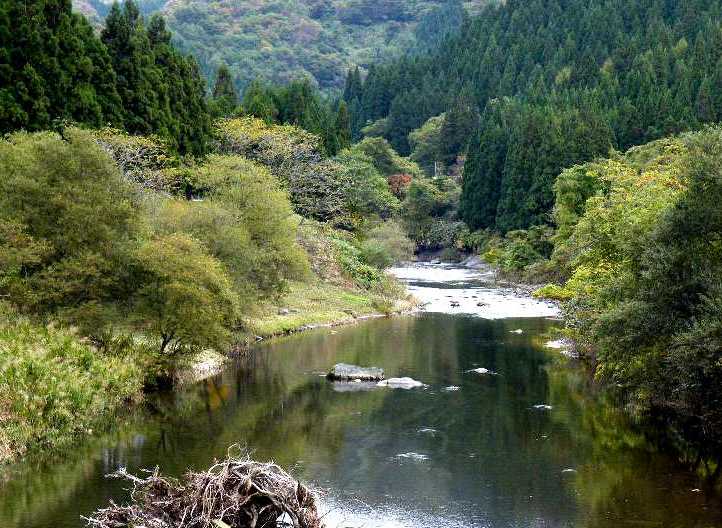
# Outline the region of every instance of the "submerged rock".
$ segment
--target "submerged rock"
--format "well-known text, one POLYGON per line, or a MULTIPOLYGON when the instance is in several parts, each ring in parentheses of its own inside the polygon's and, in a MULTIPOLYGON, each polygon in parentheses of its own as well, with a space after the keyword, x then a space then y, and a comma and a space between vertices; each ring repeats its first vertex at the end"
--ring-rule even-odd
POLYGON ((377 387, 376 382, 373 381, 369 382, 364 382, 360 380, 353 381, 336 381, 332 384, 334 392, 361 392, 375 390, 377 387))
POLYGON ((380 381, 376 386, 385 387, 396 388, 409 389, 419 387, 423 387, 426 385, 419 381, 413 379, 409 377, 402 377, 400 378, 392 378, 380 381))
POLYGON ((553 407, 551 405, 545 404, 536 404, 538 405, 533 405, 533 408, 537 410, 546 411, 552 410, 553 407))
POLYGON ((411 452, 401 453, 395 456, 396 459, 409 459, 415 461, 424 461, 429 460, 430 457, 428 455, 419 453, 411 452))
POLYGON ((481 367, 479 368, 473 369, 466 371, 469 373, 475 373, 481 375, 496 375, 497 373, 488 369, 481 367))
POLYGON ((327 374, 327 378, 336 381, 352 381, 356 380, 363 381, 379 381, 384 379, 384 373, 383 369, 374 367, 362 367, 354 365, 342 363, 339 363, 334 366, 331 371, 327 374))

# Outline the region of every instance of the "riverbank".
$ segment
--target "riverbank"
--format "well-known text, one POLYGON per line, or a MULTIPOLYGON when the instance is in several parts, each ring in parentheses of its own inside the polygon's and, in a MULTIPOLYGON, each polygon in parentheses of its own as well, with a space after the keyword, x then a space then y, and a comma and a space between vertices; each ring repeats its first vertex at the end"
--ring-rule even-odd
POLYGON ((256 338, 267 338, 284 335, 321 326, 333 326, 352 323, 359 319, 403 313, 413 310, 417 305, 414 299, 408 296, 404 296, 394 299, 355 288, 349 288, 325 283, 319 280, 311 283, 292 282, 288 292, 279 303, 262 305, 254 315, 246 319, 245 325, 250 335, 256 338))
POLYGON ((290 282, 288 292, 279 302, 262 304, 256 307, 255 312, 244 320, 244 330, 230 354, 222 354, 210 350, 203 351, 186 361, 182 368, 175 375, 176 382, 183 385, 200 381, 220 373, 233 356, 245 353, 253 343, 314 329, 350 325, 364 320, 411 313, 419 309, 422 304, 411 295, 395 299, 391 299, 355 288, 335 285, 318 280, 310 283, 295 281, 290 282))
MULTIPOLYGON (((155 374, 152 362, 159 359, 149 348, 131 340, 119 340, 107 350, 100 350, 72 329, 41 325, 19 315, 7 303, 0 303, 0 464, 16 460, 31 452, 54 451, 105 430, 120 409, 143 401, 144 388, 155 374)), ((321 327, 352 324, 361 320, 412 311, 416 306, 414 299, 404 297, 392 299, 351 286, 335 285, 315 279, 310 282, 290 282, 288 293, 278 302, 259 305, 245 321, 246 330, 239 338, 241 349, 256 341, 321 327)), ((189 356, 181 356, 165 367, 165 376, 170 375, 174 384, 188 385, 221 373, 232 355, 208 349, 189 356)))
POLYGON ((0 464, 19 458, 31 451, 52 450, 70 445, 81 437, 93 434, 93 429, 106 422, 122 407, 141 399, 146 374, 139 359, 131 348, 120 347, 99 355, 96 349, 69 329, 41 326, 12 312, 5 304, 0 303, 0 464))

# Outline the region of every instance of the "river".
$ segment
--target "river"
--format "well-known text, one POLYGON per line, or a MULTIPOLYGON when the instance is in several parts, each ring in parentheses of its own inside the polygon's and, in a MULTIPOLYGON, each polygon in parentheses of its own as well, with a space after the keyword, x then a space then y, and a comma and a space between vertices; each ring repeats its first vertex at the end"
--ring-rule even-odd
POLYGON ((422 265, 393 270, 426 305, 426 311, 417 315, 364 321, 352 326, 320 329, 257 345, 248 360, 194 386, 149 398, 147 408, 133 411, 106 435, 92 439, 56 460, 29 461, 7 468, 0 489, 0 527, 5 528, 74 528, 83 525, 80 517, 109 502, 127 500, 126 484, 103 477, 123 465, 133 472, 158 465, 163 473, 179 475, 188 467, 203 469, 235 443, 247 447, 257 459, 273 459, 319 490, 328 528, 345 527, 535 527, 722 527, 721 497, 702 491, 698 477, 657 446, 652 432, 631 422, 617 405, 591 383, 584 369, 546 345, 557 309, 493 284, 488 274, 447 266, 422 265), (328 382, 322 375, 337 361, 384 368, 388 376, 410 376, 426 386, 407 390, 328 382))

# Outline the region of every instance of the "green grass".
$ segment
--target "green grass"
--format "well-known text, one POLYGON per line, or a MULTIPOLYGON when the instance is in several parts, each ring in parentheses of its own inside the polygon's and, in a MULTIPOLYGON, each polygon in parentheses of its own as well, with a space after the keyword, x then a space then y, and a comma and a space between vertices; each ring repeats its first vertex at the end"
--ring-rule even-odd
POLYGON ((142 367, 130 357, 100 354, 71 331, 48 326, 40 326, 14 314, 4 305, 0 304, 0 462, 11 460, 34 450, 51 450, 71 443, 80 436, 89 434, 123 404, 141 396, 144 376, 142 367))
POLYGON ((257 336, 266 337, 290 333, 298 330, 305 326, 338 323, 353 319, 353 315, 360 316, 406 310, 412 308, 412 303, 406 300, 391 301, 384 297, 358 289, 351 289, 318 281, 308 283, 291 282, 289 293, 277 304, 267 304, 260 308, 258 312, 246 320, 246 326, 249 332, 257 336), (280 308, 289 309, 291 313, 282 316, 278 313, 280 308))

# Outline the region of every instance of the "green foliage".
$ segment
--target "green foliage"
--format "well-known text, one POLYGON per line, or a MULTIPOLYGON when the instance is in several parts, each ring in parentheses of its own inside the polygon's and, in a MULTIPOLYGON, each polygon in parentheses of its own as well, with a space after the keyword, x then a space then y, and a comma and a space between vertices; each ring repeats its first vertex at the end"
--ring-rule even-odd
POLYGON ((83 342, 72 332, 51 326, 37 325, 13 312, 7 304, 0 303, 0 391, 3 413, 0 431, 0 462, 23 455, 29 447, 48 449, 71 444, 79 436, 89 434, 88 428, 94 427, 127 402, 140 396, 145 374, 129 349, 114 349, 111 354, 102 354, 83 342))
POLYGON ((334 155, 351 144, 351 123, 348 107, 345 101, 331 101, 324 98, 308 79, 295 80, 285 85, 267 86, 259 81, 255 81, 249 85, 244 94, 242 111, 247 115, 263 119, 268 125, 273 123, 296 126, 316 135, 321 139, 325 154, 334 155))
POLYGON ((129 136, 110 129, 92 133, 70 128, 65 130, 65 140, 53 133, 15 134, 0 144, 0 171, 9 176, 0 183, 0 240, 3 244, 0 253, 0 293, 24 311, 69 321, 100 342, 113 332, 137 329, 161 338, 160 350, 177 352, 224 344, 238 322, 240 306, 246 309, 254 302, 284 293, 288 279, 305 278, 307 270, 306 256, 296 243, 297 221, 285 193, 268 170, 236 155, 212 155, 202 164, 170 169, 165 147, 153 140, 129 136), (174 193, 176 197, 137 191, 140 187, 174 193), (180 199, 188 193, 194 200, 180 199), (122 173, 108 154, 117 160, 122 173))
POLYGON ((210 119, 205 101, 205 84, 194 60, 179 53, 171 44, 171 37, 162 18, 156 15, 146 24, 133 0, 125 0, 123 6, 116 4, 111 8, 99 40, 82 16, 71 13, 71 3, 63 0, 34 0, 27 2, 4 2, 0 9, 0 132, 22 129, 33 131, 56 127, 66 120, 94 127, 121 126, 131 133, 156 134, 165 139, 176 153, 202 155, 207 151, 210 131, 210 119))
POLYGON ((156 191, 177 192, 181 190, 173 169, 177 169, 178 161, 171 153, 169 147, 158 138, 132 135, 117 129, 104 128, 91 132, 95 141, 113 160, 122 173, 125 179, 144 189, 156 191))
POLYGON ((435 175, 435 164, 442 159, 441 148, 441 134, 445 119, 445 113, 441 115, 429 118, 421 127, 409 133, 409 142, 411 149, 410 159, 419 164, 429 176, 435 175))
MULTIPOLYGON (((658 1, 641 4, 628 0, 614 0, 590 10, 587 1, 551 2, 503 2, 485 7, 461 31, 424 55, 407 56, 373 68, 354 95, 361 103, 351 121, 361 128, 368 123, 384 123, 377 131, 402 154, 408 153, 407 136, 432 117, 455 112, 463 121, 474 113, 463 109, 462 94, 468 93, 469 106, 483 109, 478 133, 472 136, 464 173, 464 186, 460 214, 472 230, 487 228, 507 231, 549 222, 554 199, 553 184, 561 170, 608 154, 610 147, 621 150, 720 119, 722 74, 718 44, 722 30, 722 5, 718 0, 693 5, 658 1)), ((447 154, 462 154, 467 149, 464 134, 445 133, 438 136, 448 141, 447 154)))
POLYGON ((340 166, 340 176, 343 182, 343 191, 346 204, 345 208, 349 214, 356 218, 377 215, 382 218, 387 218, 399 210, 400 202, 391 192, 387 179, 380 174, 373 163, 374 160, 357 149, 349 149, 342 152, 334 159, 340 166))
MULTIPOLYGON (((210 77, 218 64, 225 63, 237 74, 238 89, 242 90, 256 78, 265 78, 275 83, 286 83, 294 79, 307 77, 324 90, 343 89, 346 72, 356 65, 367 65, 381 57, 394 57, 416 46, 415 29, 420 20, 435 26, 436 17, 444 16, 445 28, 432 31, 436 39, 451 31, 458 31, 460 19, 456 10, 452 19, 437 10, 448 3, 442 0, 408 0, 402 3, 395 0, 313 0, 250 2, 231 5, 194 0, 167 3, 157 0, 139 0, 140 9, 147 13, 161 9, 183 50, 192 50, 201 61, 205 74, 210 77)), ((102 0, 90 0, 96 12, 84 1, 76 0, 76 7, 84 7, 89 16, 99 20, 107 9, 102 0)))
POLYGON ((352 229, 362 218, 377 216, 387 219, 399 209, 399 201, 391 191, 384 171, 408 170, 418 172, 416 165, 398 156, 384 140, 367 140, 341 152, 331 160, 324 156, 321 137, 295 126, 269 124, 257 118, 246 117, 221 121, 217 124, 219 141, 218 148, 220 152, 237 154, 253 160, 267 167, 273 175, 279 178, 288 192, 295 211, 305 217, 325 221, 332 220, 352 229))
POLYGON ((501 271, 510 274, 519 273, 532 264, 550 256, 551 250, 551 244, 549 240, 552 229, 536 226, 528 230, 520 230, 508 232, 504 238, 489 238, 486 243, 484 256, 487 261, 498 266, 501 271))
POLYGON ((416 244, 419 249, 439 249, 445 247, 453 246, 464 227, 462 223, 456 220, 455 215, 458 204, 459 190, 458 185, 449 178, 417 178, 412 181, 402 206, 401 216, 406 230, 409 236, 416 244))
POLYGON ((237 297, 221 262, 207 254, 202 244, 184 234, 173 234, 154 239, 142 245, 137 252, 137 260, 143 285, 133 295, 133 315, 141 327, 161 337, 160 353, 176 353, 181 350, 194 349, 209 346, 221 348, 230 344, 230 329, 236 322, 238 315, 237 297))
POLYGON ((3 239, 3 260, 12 264, 0 271, 3 292, 15 304, 26 310, 49 312, 69 307, 78 312, 83 307, 120 301, 128 296, 130 266, 129 245, 142 229, 136 196, 107 155, 97 146, 89 133, 68 128, 65 141, 53 133, 15 134, 0 143, 0 173, 5 175, 0 184, 0 222, 3 239))
POLYGON ((548 284, 532 292, 535 298, 548 299, 558 301, 568 301, 573 298, 573 293, 565 288, 556 284, 548 284))
POLYGON ((215 82, 212 93, 212 112, 215 117, 229 117, 235 112, 239 104, 239 97, 234 85, 231 73, 226 65, 221 65, 218 69, 216 75, 215 82))
MULTIPOLYGON (((643 408, 662 407, 672 414, 683 416, 701 438, 719 426, 720 379, 720 303, 719 278, 722 268, 720 237, 722 187, 722 132, 716 127, 632 150, 618 159, 595 163, 587 170, 577 169, 567 177, 576 175, 585 181, 590 173, 595 175, 597 191, 587 199, 577 223, 571 227, 568 238, 559 240, 555 253, 561 252, 568 260, 571 274, 564 287, 572 296, 567 306, 573 331, 579 342, 598 362, 597 376, 616 383, 627 390, 643 408)), ((558 188, 559 194, 567 196, 567 209, 569 184, 558 188)))
POLYGON ((380 269, 386 269, 399 262, 410 260, 413 254, 414 246, 413 242, 407 238, 400 224, 393 220, 389 220, 375 227, 369 231, 365 239, 360 245, 361 259, 366 263, 380 269))
POLYGON ((421 176, 422 172, 416 163, 399 155, 385 139, 376 137, 370 137, 364 139, 352 147, 352 150, 359 152, 369 157, 380 174, 386 177, 398 174, 408 174, 414 176, 421 176))
POLYGON ((101 126, 108 123, 119 124, 121 120, 121 101, 116 88, 116 76, 107 50, 95 36, 90 26, 82 16, 72 13, 70 3, 63 0, 30 0, 26 2, 7 1, 0 4, 0 132, 5 133, 20 129, 33 131, 51 128, 55 120, 72 120, 93 126, 101 126))
POLYGON ((287 279, 302 279, 307 271, 306 257, 296 243, 297 220, 291 209, 286 193, 280 189, 278 182, 266 169, 238 156, 211 155, 202 165, 188 169, 186 177, 197 195, 203 196, 203 201, 163 200, 157 216, 158 230, 164 233, 182 232, 202 241, 213 256, 222 262, 232 281, 235 290, 246 304, 277 295, 285 291, 287 279))
POLYGON ((116 84, 123 106, 123 126, 130 133, 148 135, 154 133, 166 139, 174 150, 182 154, 202 155, 207 152, 211 126, 205 99, 205 85, 194 59, 181 54, 171 45, 171 35, 166 29, 164 19, 159 16, 152 17, 147 27, 134 0, 125 0, 122 6, 116 3, 111 7, 100 38, 109 51, 117 78, 116 84))
POLYGON ((384 275, 378 268, 364 262, 362 253, 360 249, 350 242, 341 238, 335 238, 333 241, 338 261, 345 274, 359 287, 370 291, 384 281, 384 275))
POLYGON ((288 192, 295 211, 303 216, 320 220, 328 220, 344 214, 344 206, 343 183, 340 175, 342 168, 339 164, 324 158, 320 138, 297 127, 286 125, 270 125, 259 119, 246 117, 220 121, 217 125, 218 144, 216 149, 221 153, 238 154, 264 165, 281 181, 288 192))

